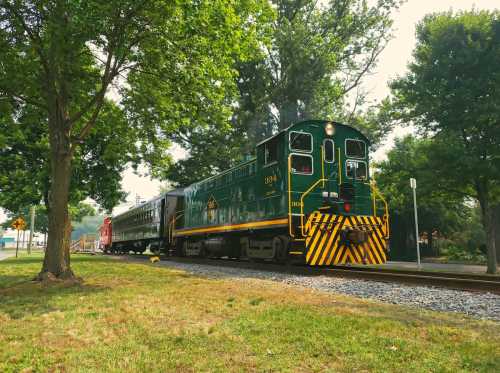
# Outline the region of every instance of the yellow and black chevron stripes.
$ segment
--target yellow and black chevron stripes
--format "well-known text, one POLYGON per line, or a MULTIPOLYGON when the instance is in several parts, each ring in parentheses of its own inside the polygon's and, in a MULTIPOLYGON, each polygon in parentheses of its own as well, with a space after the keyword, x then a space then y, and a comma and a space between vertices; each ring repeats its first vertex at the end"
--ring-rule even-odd
POLYGON ((306 263, 310 265, 317 265, 319 266, 351 263, 356 264, 381 264, 386 262, 387 240, 387 228, 385 222, 382 217, 366 216, 347 216, 328 214, 324 214, 318 211, 314 211, 309 217, 306 223, 305 228, 307 235, 305 242, 306 250, 306 263), (366 242, 359 244, 342 241, 341 237, 343 229, 350 229, 366 232, 366 242))

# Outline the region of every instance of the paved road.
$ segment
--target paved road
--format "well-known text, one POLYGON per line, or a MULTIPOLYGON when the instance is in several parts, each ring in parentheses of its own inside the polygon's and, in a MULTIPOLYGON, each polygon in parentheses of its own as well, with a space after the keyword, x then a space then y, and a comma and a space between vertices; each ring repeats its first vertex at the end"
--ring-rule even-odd
MULTIPOLYGON (((453 264, 431 263, 422 263, 422 269, 427 270, 435 271, 452 272, 480 273, 486 273, 486 266, 478 265, 453 264)), ((384 265, 384 267, 393 268, 417 269, 417 262, 405 262, 391 261, 384 265)))
POLYGON ((0 250, 0 260, 2 260, 12 256, 15 256, 15 251, 6 251, 0 250))

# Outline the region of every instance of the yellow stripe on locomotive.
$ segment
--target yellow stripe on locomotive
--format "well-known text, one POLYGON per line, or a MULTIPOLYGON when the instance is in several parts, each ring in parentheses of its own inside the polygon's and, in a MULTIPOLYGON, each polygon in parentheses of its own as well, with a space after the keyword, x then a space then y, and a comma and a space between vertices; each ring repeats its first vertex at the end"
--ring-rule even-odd
POLYGON ((388 231, 386 222, 384 217, 364 216, 350 216, 330 214, 326 214, 316 211, 310 215, 305 228, 307 235, 305 240, 306 264, 320 266, 352 263, 353 264, 381 264, 386 262, 387 240, 388 231))

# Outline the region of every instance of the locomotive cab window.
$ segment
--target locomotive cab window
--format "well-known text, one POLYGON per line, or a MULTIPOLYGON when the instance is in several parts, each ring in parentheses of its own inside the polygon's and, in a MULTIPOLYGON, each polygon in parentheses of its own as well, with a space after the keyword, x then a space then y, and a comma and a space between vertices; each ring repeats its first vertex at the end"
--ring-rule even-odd
POLYGON ((359 140, 350 139, 346 139, 345 146, 346 152, 346 156, 348 157, 359 158, 365 158, 366 156, 366 145, 363 141, 359 140))
POLYGON ((267 141, 264 145, 264 165, 267 165, 272 163, 277 162, 278 156, 278 139, 279 138, 275 137, 267 141))
POLYGON ((323 144, 324 150, 324 161, 328 163, 333 163, 334 161, 334 144, 333 140, 329 139, 325 139, 323 144))
POLYGON ((349 160, 347 161, 346 162, 346 174, 348 178, 359 180, 367 180, 368 176, 367 171, 367 167, 365 162, 349 160))
POLYGON ((294 151, 307 152, 312 152, 312 135, 308 133, 298 132, 291 131, 289 135, 290 150, 294 151))
POLYGON ((292 154, 291 157, 291 169, 292 173, 296 174, 311 175, 313 172, 313 160, 311 156, 307 155, 292 154))

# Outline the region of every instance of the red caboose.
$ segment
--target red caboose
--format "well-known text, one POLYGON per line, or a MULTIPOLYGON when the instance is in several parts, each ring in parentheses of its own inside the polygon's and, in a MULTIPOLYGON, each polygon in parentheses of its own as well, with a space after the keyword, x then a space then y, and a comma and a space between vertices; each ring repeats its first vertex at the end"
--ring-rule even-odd
POLYGON ((106 253, 107 252, 111 249, 112 241, 112 222, 111 217, 106 217, 103 222, 99 229, 100 235, 99 243, 99 247, 102 251, 106 253))

